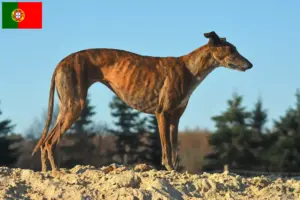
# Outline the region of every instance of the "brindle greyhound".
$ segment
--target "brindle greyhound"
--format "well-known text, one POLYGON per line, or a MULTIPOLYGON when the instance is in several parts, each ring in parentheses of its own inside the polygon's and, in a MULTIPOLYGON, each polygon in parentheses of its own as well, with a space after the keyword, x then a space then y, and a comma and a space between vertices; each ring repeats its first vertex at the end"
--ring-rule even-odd
POLYGON ((221 38, 214 32, 204 33, 205 38, 209 38, 209 43, 185 55, 178 57, 158 57, 144 56, 123 50, 109 49, 88 49, 73 53, 63 59, 56 67, 52 77, 51 84, 47 119, 45 127, 40 139, 34 149, 33 154, 40 148, 41 154, 42 171, 46 171, 46 152, 51 165, 53 175, 56 175, 58 171, 53 158, 52 149, 54 143, 59 141, 60 137, 68 130, 74 121, 78 118, 85 103, 88 89, 94 82, 101 82, 109 88, 126 103, 133 108, 146 113, 155 114, 158 122, 161 143, 162 145, 162 164, 169 170, 175 169, 177 162, 177 151, 178 129, 179 121, 188 103, 190 96, 194 90, 204 79, 211 71, 220 66, 243 71, 251 68, 252 64, 245 58, 239 54, 235 46, 227 42, 225 38, 221 38), (60 102, 60 111, 55 125, 47 136, 52 116, 55 86, 57 91, 60 102))

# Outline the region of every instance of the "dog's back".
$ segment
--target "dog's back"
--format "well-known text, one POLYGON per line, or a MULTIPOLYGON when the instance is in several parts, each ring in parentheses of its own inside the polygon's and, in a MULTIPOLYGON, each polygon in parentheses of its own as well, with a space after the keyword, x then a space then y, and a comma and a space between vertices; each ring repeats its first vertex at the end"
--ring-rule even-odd
POLYGON ((76 82, 82 85, 79 86, 88 89, 88 87, 95 82, 100 82, 104 84, 114 92, 125 102, 130 106, 143 112, 149 113, 153 113, 157 106, 159 98, 159 93, 164 83, 166 76, 170 76, 176 79, 176 74, 182 73, 182 64, 178 58, 174 57, 161 57, 145 56, 122 50, 98 48, 100 49, 89 49, 76 52, 71 54, 65 58, 59 63, 59 67, 64 68, 74 68, 67 71, 74 71, 76 75, 72 78, 80 79, 76 82))

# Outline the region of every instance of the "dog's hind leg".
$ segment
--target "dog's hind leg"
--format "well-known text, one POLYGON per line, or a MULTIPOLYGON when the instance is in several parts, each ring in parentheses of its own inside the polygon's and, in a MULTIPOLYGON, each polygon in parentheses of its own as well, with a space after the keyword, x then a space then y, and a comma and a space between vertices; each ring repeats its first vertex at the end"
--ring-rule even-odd
POLYGON ((69 68, 70 69, 63 69, 57 72, 57 76, 55 81, 58 94, 60 98, 60 112, 55 126, 47 136, 45 140, 44 139, 44 144, 47 150, 48 158, 50 162, 52 170, 53 175, 58 174, 58 170, 55 163, 52 150, 54 145, 66 131, 70 128, 73 123, 80 115, 85 103, 87 94, 87 89, 84 84, 81 84, 81 81, 77 79, 76 74, 73 70, 69 68))
MULTIPOLYGON (((47 170, 47 166, 46 161, 47 161, 46 157, 47 149, 45 146, 46 145, 42 145, 40 146, 41 154, 41 160, 42 168, 42 172, 46 172, 47 170)), ((53 133, 51 132, 56 131, 57 127, 59 130, 60 126, 59 128, 59 123, 57 122, 59 122, 61 118, 61 113, 63 112, 59 111, 56 121, 56 122, 53 128, 50 133, 53 133)), ((44 142, 47 138, 47 135, 46 138, 43 139, 44 142)))
POLYGON ((61 127, 54 130, 48 135, 50 136, 46 138, 45 142, 45 146, 47 150, 48 156, 51 166, 53 175, 56 175, 58 172, 54 159, 52 150, 53 148, 53 146, 60 138, 71 126, 74 121, 78 118, 82 109, 80 104, 78 104, 74 103, 73 105, 72 103, 72 108, 64 113, 61 118, 57 125, 57 126, 61 127))
POLYGON ((47 171, 47 167, 46 162, 47 161, 46 158, 46 148, 43 146, 40 147, 41 151, 41 160, 42 168, 42 172, 46 172, 47 171))

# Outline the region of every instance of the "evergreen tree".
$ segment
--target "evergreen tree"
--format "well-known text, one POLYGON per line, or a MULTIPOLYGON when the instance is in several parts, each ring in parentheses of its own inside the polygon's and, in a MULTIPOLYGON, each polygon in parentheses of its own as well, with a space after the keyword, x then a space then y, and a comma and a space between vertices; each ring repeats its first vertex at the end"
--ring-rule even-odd
MULTIPOLYGON (((117 120, 113 122, 117 129, 110 131, 117 136, 116 145, 117 149, 117 153, 121 158, 121 163, 125 165, 130 164, 136 163, 136 162, 140 161, 139 155, 141 155, 139 152, 139 148, 144 145, 142 144, 140 134, 145 132, 145 125, 146 119, 140 117, 140 112, 135 110, 130 107, 117 96, 115 95, 110 105, 111 111, 111 115, 117 120)), ((142 159, 146 157, 145 154, 142 159)))
POLYGON ((223 169, 224 164, 228 164, 230 168, 247 169, 252 169, 252 166, 258 162, 254 152, 249 141, 251 141, 252 137, 251 130, 249 127, 249 122, 251 117, 251 113, 247 111, 245 107, 242 106, 242 102, 243 98, 235 93, 234 92, 232 99, 228 101, 228 107, 226 111, 217 116, 212 117, 216 124, 217 129, 214 134, 211 135, 209 141, 214 151, 213 153, 205 157, 207 163, 204 167, 204 170, 223 169))
POLYGON ((264 170, 269 171, 270 165, 270 161, 269 148, 274 144, 274 140, 275 138, 273 136, 265 127, 267 120, 267 112, 263 107, 262 100, 259 98, 255 105, 253 110, 251 111, 250 126, 252 134, 252 140, 248 141, 251 148, 254 149, 255 156, 259 161, 260 165, 254 167, 260 170, 264 170))
POLYGON ((134 131, 132 135, 132 139, 134 140, 134 143, 130 144, 135 148, 129 148, 129 155, 135 155, 132 160, 131 163, 147 163, 151 162, 151 157, 150 159, 149 153, 147 147, 147 143, 150 141, 147 141, 147 135, 148 131, 147 128, 147 124, 148 118, 146 117, 141 117, 142 113, 138 112, 139 113, 139 117, 137 119, 133 129, 134 129, 134 131))
POLYGON ((300 165, 300 145, 299 147, 300 139, 300 91, 297 89, 296 96, 296 104, 295 108, 290 108, 286 111, 285 115, 274 121, 274 127, 273 134, 276 136, 277 140, 270 150, 271 157, 271 161, 273 166, 277 166, 277 171, 294 172, 299 171, 300 165))
POLYGON ((267 121, 267 111, 263 109, 262 100, 260 99, 259 98, 255 105, 255 107, 252 111, 251 114, 251 118, 250 125, 252 129, 253 132, 257 133, 256 135, 258 136, 263 134, 263 130, 265 125, 267 121))
MULTIPOLYGON (((14 141, 9 139, 8 136, 8 134, 12 132, 15 126, 16 125, 13 125, 11 120, 9 119, 5 119, 1 121, 0 122, 0 166, 3 165, 10 166, 16 162, 18 157, 16 149, 12 149, 11 146, 14 142, 14 141)), ((0 109, 0 116, 2 115, 2 111, 0 109)))

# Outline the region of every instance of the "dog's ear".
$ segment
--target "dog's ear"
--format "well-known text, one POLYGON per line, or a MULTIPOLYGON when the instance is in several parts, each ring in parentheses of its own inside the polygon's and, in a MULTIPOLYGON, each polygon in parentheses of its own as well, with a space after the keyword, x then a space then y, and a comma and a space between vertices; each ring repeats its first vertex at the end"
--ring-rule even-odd
POLYGON ((204 33, 204 36, 207 38, 209 38, 209 40, 208 44, 211 45, 217 45, 221 44, 221 40, 217 34, 213 31, 212 32, 204 33))

